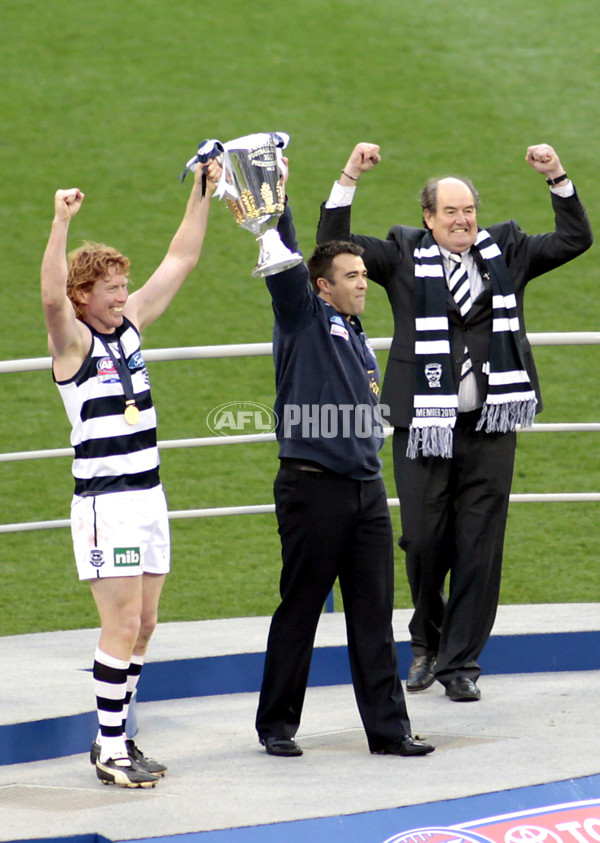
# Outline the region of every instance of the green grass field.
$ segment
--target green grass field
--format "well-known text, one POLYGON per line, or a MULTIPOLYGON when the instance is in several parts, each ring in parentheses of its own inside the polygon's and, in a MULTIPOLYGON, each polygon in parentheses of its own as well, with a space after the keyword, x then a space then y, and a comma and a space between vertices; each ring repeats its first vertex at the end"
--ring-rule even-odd
MULTIPOLYGON (((596 28, 597 0, 482 1, 462 6, 443 0, 355 0, 251 3, 229 0, 219 5, 158 0, 87 0, 83 3, 4 0, 0 40, 4 69, 0 95, 0 284, 0 360, 47 356, 39 292, 39 268, 58 187, 80 186, 87 196, 71 232, 71 246, 87 238, 108 242, 132 257, 132 281, 142 283, 159 262, 181 217, 189 188, 176 180, 184 164, 204 137, 226 140, 257 131, 282 130, 291 134, 289 191, 304 253, 312 249, 320 205, 356 142, 367 140, 381 144, 383 163, 361 182, 353 216, 355 231, 384 237, 392 223, 419 224, 418 193, 427 177, 453 172, 470 175, 482 193, 481 224, 515 217, 527 232, 547 230, 552 224, 546 184, 524 161, 526 146, 544 141, 553 144, 578 187, 596 231, 600 217, 597 158, 600 147, 600 105, 597 93, 600 59, 596 28)), ((276 605, 280 550, 273 515, 173 521, 173 570, 165 589, 161 618, 171 620, 270 614, 276 605)), ((250 277, 258 252, 252 237, 235 226, 224 205, 215 201, 202 260, 169 311, 145 333, 145 348, 269 341, 273 315, 263 283, 250 277)), ((502 595, 504 603, 600 600, 598 504, 512 504, 510 509, 502 595)), ((97 625, 88 588, 76 580, 68 530, 0 534, 0 634, 97 625)), ((267 358, 149 364, 162 440, 206 436, 208 411, 226 401, 255 401, 270 405, 274 397, 272 362, 267 358)), ((163 451, 162 475, 172 509, 271 502, 277 451, 272 443, 163 451)), ((597 433, 520 435, 514 492, 599 491, 600 466, 597 433)), ((47 371, 0 376, 3 452, 66 447, 69 432, 61 401, 47 371)), ((598 261, 595 247, 575 262, 532 284, 525 301, 529 332, 598 330, 598 261)), ((598 421, 598 347, 539 348, 536 354, 546 408, 539 421, 598 421)), ((72 488, 69 459, 0 463, 0 496, 4 523, 67 518, 72 488)), ((385 294, 372 285, 364 322, 371 337, 392 335, 392 322, 385 294)), ((396 606, 410 605, 401 555, 398 550, 396 606)), ((388 492, 394 498, 389 442, 383 452, 388 492)))

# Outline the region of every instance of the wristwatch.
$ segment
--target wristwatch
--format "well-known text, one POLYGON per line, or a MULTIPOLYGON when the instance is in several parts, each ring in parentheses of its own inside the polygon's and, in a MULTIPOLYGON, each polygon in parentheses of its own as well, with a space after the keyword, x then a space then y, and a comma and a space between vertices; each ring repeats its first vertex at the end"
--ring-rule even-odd
POLYGON ((563 181, 568 179, 567 173, 563 171, 563 174, 562 174, 557 177, 553 179, 549 178, 546 179, 548 185, 553 186, 554 186, 563 181))

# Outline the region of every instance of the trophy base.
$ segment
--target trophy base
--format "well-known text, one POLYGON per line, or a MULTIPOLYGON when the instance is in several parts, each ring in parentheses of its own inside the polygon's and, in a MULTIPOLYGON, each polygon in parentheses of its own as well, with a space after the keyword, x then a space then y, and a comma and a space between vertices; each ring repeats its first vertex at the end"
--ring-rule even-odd
POLYGON ((300 254, 288 252, 288 259, 279 261, 276 263, 270 263, 266 264, 260 263, 252 270, 252 276, 256 278, 265 277, 278 273, 297 265, 302 262, 303 258, 300 254))
POLYGON ((303 258, 301 254, 292 252, 284 245, 275 229, 269 229, 256 239, 260 245, 259 261, 252 273, 252 277, 266 277, 283 271, 297 265, 302 262, 303 258))

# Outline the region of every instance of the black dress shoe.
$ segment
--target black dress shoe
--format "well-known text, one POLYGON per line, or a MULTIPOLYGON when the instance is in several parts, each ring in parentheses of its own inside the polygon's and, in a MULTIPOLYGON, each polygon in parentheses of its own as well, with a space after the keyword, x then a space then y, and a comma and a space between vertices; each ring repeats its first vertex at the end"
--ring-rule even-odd
POLYGON ((412 692, 422 691, 430 687, 435 680, 434 672, 436 663, 436 657, 432 655, 415 655, 409 669, 406 685, 407 691, 412 692))
POLYGON ((459 677, 450 680, 446 686, 445 694, 453 701, 478 701, 481 697, 481 693, 475 682, 467 677, 459 677))
POLYGON ((407 756, 417 756, 429 754, 435 750, 434 746, 416 739, 409 735, 404 735, 403 737, 395 738, 387 744, 377 749, 371 749, 372 754, 394 755, 407 756))
POLYGON ((267 753, 274 756, 291 757, 302 756, 303 750, 296 743, 294 739, 290 737, 268 737, 267 739, 259 738, 260 745, 264 745, 267 753))

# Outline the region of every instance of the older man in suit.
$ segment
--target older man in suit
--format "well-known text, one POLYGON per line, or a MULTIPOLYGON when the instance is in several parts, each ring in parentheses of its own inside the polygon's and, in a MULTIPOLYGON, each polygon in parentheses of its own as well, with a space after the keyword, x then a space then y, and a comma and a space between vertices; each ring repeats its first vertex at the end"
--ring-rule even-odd
POLYGON ((587 215, 554 149, 545 143, 529 147, 525 159, 548 182, 555 219, 554 232, 528 236, 513 219, 482 230, 478 224, 479 195, 470 180, 453 177, 429 180, 421 194, 424 228, 393 225, 385 239, 351 234, 351 206, 358 179, 381 161, 378 145, 360 142, 353 150, 322 211, 317 236, 319 243, 339 238, 362 245, 369 278, 386 289, 396 323, 383 387, 382 404, 390 407, 396 485, 400 501, 402 529, 400 545, 404 550, 414 609, 410 625, 413 659, 407 678, 408 691, 422 691, 438 680, 452 701, 478 701, 482 695, 476 683, 482 671, 477 660, 491 632, 498 603, 504 538, 518 427, 529 425, 542 407, 538 380, 523 318, 523 293, 528 282, 582 254, 593 242, 587 215))

